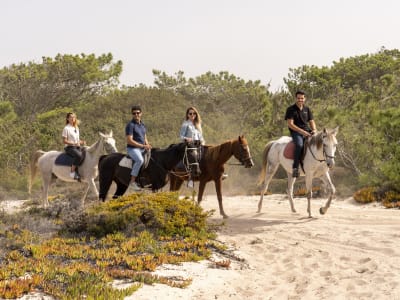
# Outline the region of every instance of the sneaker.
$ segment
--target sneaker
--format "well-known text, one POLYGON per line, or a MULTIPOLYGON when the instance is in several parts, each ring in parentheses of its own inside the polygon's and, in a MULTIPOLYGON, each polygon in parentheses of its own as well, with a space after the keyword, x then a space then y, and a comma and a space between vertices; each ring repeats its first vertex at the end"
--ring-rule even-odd
POLYGON ((142 190, 141 186, 140 188, 136 182, 132 182, 134 183, 130 183, 128 187, 129 190, 137 192, 135 191, 140 191, 142 190))
POLYGON ((194 187, 194 183, 193 180, 189 180, 187 186, 189 188, 193 188, 194 187))
POLYGON ((224 173, 223 172, 223 176, 222 174, 221 180, 224 180, 228 178, 228 174, 224 173))
POLYGON ((299 172, 298 168, 293 168, 293 170, 292 177, 296 178, 299 177, 299 172))

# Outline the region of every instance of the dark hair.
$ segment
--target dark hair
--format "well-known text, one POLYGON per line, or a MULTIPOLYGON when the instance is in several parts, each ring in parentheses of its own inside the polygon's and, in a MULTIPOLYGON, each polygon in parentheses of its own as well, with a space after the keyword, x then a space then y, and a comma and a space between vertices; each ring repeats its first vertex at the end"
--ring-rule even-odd
POLYGON ((138 105, 134 105, 133 107, 132 105, 131 112, 132 112, 137 110, 141 112, 142 111, 140 106, 138 105))
POLYGON ((305 92, 301 90, 300 90, 296 91, 295 97, 296 96, 297 98, 297 95, 304 95, 305 97, 305 92))

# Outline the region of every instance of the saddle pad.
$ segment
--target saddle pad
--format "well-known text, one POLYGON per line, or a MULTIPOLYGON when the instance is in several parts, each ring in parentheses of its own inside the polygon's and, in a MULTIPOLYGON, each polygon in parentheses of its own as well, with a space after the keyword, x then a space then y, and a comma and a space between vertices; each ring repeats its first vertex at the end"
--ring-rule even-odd
POLYGON ((284 150, 284 152, 283 154, 285 158, 290 159, 294 159, 294 157, 295 145, 293 141, 289 142, 286 146, 284 150))
POLYGON ((119 166, 131 169, 132 167, 132 159, 129 158, 125 156, 125 157, 122 158, 119 163, 119 166))
POLYGON ((56 165, 69 166, 71 166, 73 162, 74 158, 69 155, 65 153, 62 153, 56 158, 55 163, 56 165))

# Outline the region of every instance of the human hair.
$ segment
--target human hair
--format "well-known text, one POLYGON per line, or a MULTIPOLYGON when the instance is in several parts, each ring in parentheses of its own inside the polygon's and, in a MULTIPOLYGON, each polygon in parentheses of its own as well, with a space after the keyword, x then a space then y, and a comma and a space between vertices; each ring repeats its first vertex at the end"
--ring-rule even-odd
POLYGON ((135 105, 131 107, 131 112, 135 111, 139 110, 138 111, 142 112, 142 110, 140 106, 139 105, 135 105))
POLYGON ((186 113, 185 119, 188 120, 189 118, 189 111, 194 111, 196 114, 196 116, 194 120, 194 126, 201 132, 202 132, 201 121, 202 123, 201 117, 198 111, 195 107, 192 106, 187 108, 186 113))
POLYGON ((78 126, 80 122, 77 118, 75 113, 71 112, 68 112, 66 116, 66 124, 69 124, 69 120, 68 120, 70 116, 74 116, 75 118, 73 123, 72 126, 77 127, 78 127, 78 126))
POLYGON ((300 95, 306 96, 304 91, 300 90, 297 90, 295 96, 296 98, 299 94, 300 95))

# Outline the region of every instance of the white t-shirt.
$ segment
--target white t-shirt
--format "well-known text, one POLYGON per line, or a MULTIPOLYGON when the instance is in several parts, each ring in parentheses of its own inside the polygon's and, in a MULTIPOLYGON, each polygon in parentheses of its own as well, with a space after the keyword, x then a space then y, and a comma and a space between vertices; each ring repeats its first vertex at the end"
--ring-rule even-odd
POLYGON ((67 139, 68 143, 72 143, 75 145, 79 145, 80 140, 79 133, 79 128, 77 128, 69 124, 67 124, 64 128, 62 132, 62 137, 67 139))

